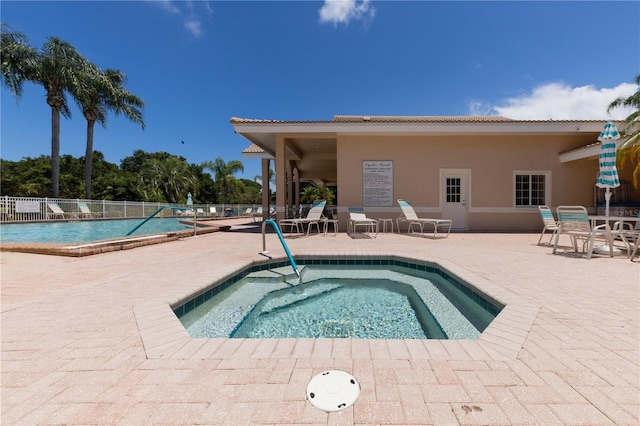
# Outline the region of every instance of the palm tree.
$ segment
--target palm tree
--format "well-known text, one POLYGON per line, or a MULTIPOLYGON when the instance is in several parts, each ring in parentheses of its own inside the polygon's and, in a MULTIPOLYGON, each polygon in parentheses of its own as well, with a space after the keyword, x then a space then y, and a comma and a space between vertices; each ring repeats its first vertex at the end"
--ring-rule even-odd
POLYGON ((300 201, 303 203, 311 203, 321 198, 317 188, 315 186, 309 185, 310 186, 306 186, 300 194, 300 201))
POLYGON ((46 91, 46 102, 51 108, 51 126, 52 132, 51 145, 52 193, 53 197, 58 197, 60 157, 60 113, 67 118, 72 117, 64 94, 68 91, 74 92, 81 83, 81 72, 88 67, 89 63, 74 47, 67 42, 55 37, 49 37, 41 49, 37 51, 30 47, 26 39, 22 34, 10 31, 7 26, 3 24, 1 37, 2 45, 1 58, 3 78, 3 82, 14 94, 19 99, 21 95, 23 81, 29 81, 43 85, 46 91))
POLYGON ((178 203, 183 201, 187 192, 191 190, 195 193, 198 187, 198 179, 192 172, 187 162, 177 157, 172 156, 163 159, 153 158, 149 160, 143 165, 143 169, 139 176, 142 192, 147 200, 152 201, 161 201, 173 203, 178 203))
POLYGON ((237 160, 232 160, 227 163, 226 164, 222 158, 218 157, 214 162, 206 161, 200 165, 204 168, 210 170, 214 173, 214 179, 223 197, 223 203, 227 204, 228 193, 230 186, 234 184, 236 180, 233 174, 244 171, 244 167, 241 161, 237 160))
MULTIPOLYGON (((268 172, 269 180, 269 184, 271 184, 275 185, 275 173, 273 169, 271 168, 270 167, 268 172)), ((264 186, 262 180, 262 175, 256 175, 254 178, 254 182, 259 183, 264 186)))
POLYGON ((608 106, 608 111, 620 106, 633 108, 632 112, 626 119, 626 125, 624 131, 626 137, 629 137, 618 150, 618 157, 621 162, 622 167, 627 161, 631 161, 635 163, 635 168, 633 174, 633 184, 635 188, 640 188, 640 73, 634 78, 638 88, 634 94, 626 98, 619 97, 608 106))
POLYGON ((85 199, 91 199, 92 164, 94 135, 93 129, 96 121, 106 128, 107 114, 110 110, 117 115, 122 114, 131 121, 144 127, 142 108, 144 107, 144 102, 124 88, 123 85, 126 80, 124 73, 119 70, 109 69, 103 72, 93 66, 88 66, 83 75, 83 84, 78 86, 71 92, 87 121, 87 134, 85 160, 85 199))
POLYGON ((12 31, 8 25, 4 23, 0 23, 0 53, 3 84, 15 95, 18 100, 22 97, 23 83, 30 80, 30 75, 35 66, 37 56, 37 52, 29 44, 25 36, 21 33, 12 31))

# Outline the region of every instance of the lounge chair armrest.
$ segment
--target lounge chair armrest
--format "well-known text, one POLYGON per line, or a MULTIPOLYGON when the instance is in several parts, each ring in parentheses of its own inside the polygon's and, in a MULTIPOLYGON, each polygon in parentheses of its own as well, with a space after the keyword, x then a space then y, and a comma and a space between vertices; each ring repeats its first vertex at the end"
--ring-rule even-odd
POLYGON ((604 224, 595 226, 592 229, 595 231, 603 230, 609 232, 611 232, 611 228, 609 224, 607 223, 604 224))
POLYGON ((614 231, 627 231, 625 230, 633 231, 634 226, 630 223, 622 221, 616 221, 612 229, 614 231))

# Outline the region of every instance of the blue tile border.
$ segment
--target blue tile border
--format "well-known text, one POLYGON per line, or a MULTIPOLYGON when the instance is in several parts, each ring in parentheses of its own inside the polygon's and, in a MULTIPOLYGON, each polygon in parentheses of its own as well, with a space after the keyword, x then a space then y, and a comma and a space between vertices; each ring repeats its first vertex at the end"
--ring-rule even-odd
MULTIPOLYGON (((457 278, 445 269, 435 264, 401 258, 381 257, 352 257, 344 258, 313 256, 308 257, 304 256, 296 260, 297 265, 346 266, 392 266, 425 272, 434 273, 438 275, 473 299, 480 306, 496 317, 505 305, 489 301, 486 296, 478 292, 471 284, 457 278)), ((266 261, 247 267, 218 284, 214 283, 205 291, 195 295, 179 306, 173 309, 174 314, 179 318, 210 299, 214 296, 251 273, 261 271, 284 267, 290 264, 286 261, 266 261)))

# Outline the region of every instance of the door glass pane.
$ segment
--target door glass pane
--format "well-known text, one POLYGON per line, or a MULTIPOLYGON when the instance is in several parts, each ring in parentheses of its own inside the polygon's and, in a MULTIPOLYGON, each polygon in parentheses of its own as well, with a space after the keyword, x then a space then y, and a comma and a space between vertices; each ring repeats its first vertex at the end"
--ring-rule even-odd
POLYGON ((455 177, 446 177, 446 202, 451 203, 459 203, 461 200, 461 178, 455 177))

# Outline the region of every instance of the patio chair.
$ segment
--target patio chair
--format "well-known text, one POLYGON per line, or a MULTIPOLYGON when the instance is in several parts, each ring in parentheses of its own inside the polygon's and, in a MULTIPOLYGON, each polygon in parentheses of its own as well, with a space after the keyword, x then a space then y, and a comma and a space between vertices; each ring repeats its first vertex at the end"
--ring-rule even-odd
POLYGON ((86 217, 91 218, 95 216, 86 203, 78 203, 79 213, 79 217, 86 217))
POLYGON ((578 240, 582 241, 582 251, 586 253, 586 258, 590 259, 594 249, 594 243, 596 239, 600 239, 604 240, 608 243, 610 256, 613 257, 614 253, 613 244, 613 238, 611 228, 608 223, 592 227, 586 208, 582 206, 557 206, 557 213, 559 228, 556 234, 554 246, 552 254, 556 254, 560 235, 567 235, 571 237, 571 241, 575 252, 578 252, 577 244, 578 240))
POLYGON ((632 261, 636 255, 640 242, 640 211, 637 218, 635 221, 635 226, 633 226, 629 223, 622 220, 616 222, 612 230, 613 233, 619 235, 627 247, 627 252, 630 260, 632 261))
POLYGON ((52 211, 51 212, 47 214, 47 218, 49 218, 54 217, 52 218, 60 217, 63 219, 65 219, 71 216, 71 214, 66 212, 60 208, 60 206, 56 203, 47 203, 48 208, 52 211))
POLYGON ((544 226, 540 235, 537 245, 539 245, 544 235, 547 231, 552 231, 552 233, 548 244, 551 244, 552 241, 559 228, 558 223, 555 219, 551 210, 547 205, 541 205, 543 206, 538 206, 544 226))
POLYGON ((215 206, 211 207, 209 207, 209 214, 213 216, 217 216, 217 211, 215 206))
POLYGON ((407 233, 413 232, 413 226, 418 225, 421 233, 424 233, 424 225, 427 224, 433 227, 434 237, 439 237, 439 228, 447 229, 445 238, 449 236, 453 221, 445 219, 419 218, 410 204, 402 199, 398 199, 397 201, 402 211, 402 215, 396 219, 396 223, 399 233, 400 231, 400 223, 405 222, 409 222, 407 233))
POLYGON ((304 225, 307 225, 307 237, 311 228, 315 224, 319 233, 320 231, 319 225, 323 220, 323 212, 326 205, 326 200, 315 201, 307 213, 306 217, 302 218, 281 219, 278 223, 281 229, 288 225, 290 234, 292 235, 294 226, 297 233, 301 233, 300 230, 304 231, 304 225))
POLYGON ((348 234, 355 235, 358 226, 364 227, 366 233, 368 232, 373 233, 375 228, 375 237, 377 237, 378 231, 378 221, 367 217, 362 207, 349 207, 349 212, 350 218, 348 224, 348 234))

